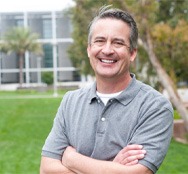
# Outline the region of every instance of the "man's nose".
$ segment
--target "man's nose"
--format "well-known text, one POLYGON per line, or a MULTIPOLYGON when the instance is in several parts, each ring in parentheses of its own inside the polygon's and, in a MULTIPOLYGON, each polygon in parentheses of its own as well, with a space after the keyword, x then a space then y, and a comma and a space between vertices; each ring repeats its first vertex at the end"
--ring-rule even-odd
POLYGON ((109 55, 110 54, 114 53, 113 45, 109 42, 106 42, 103 47, 102 49, 102 53, 105 54, 109 55))

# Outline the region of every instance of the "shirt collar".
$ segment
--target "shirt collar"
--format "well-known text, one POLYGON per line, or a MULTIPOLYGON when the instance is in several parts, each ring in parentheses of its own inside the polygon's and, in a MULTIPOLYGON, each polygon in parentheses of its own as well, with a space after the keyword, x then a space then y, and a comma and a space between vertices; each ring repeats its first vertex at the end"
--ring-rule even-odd
MULTIPOLYGON (((140 83, 142 82, 137 81, 136 78, 135 74, 132 73, 130 74, 132 78, 131 81, 128 86, 124 89, 122 93, 116 97, 114 98, 116 99, 124 105, 126 105, 132 101, 135 97, 139 91, 141 87, 140 83)), ((89 91, 88 96, 89 103, 91 103, 96 99, 98 99, 98 96, 96 94, 96 82, 94 82, 89 91)))
POLYGON ((129 84, 126 89, 124 89, 122 93, 115 98, 124 105, 126 105, 132 101, 136 96, 140 90, 141 86, 141 82, 140 82, 136 80, 136 76, 133 74, 131 74, 132 79, 130 83, 129 84))
POLYGON ((97 94, 96 96, 96 80, 91 87, 88 94, 89 103, 93 103, 91 102, 98 98, 97 94))

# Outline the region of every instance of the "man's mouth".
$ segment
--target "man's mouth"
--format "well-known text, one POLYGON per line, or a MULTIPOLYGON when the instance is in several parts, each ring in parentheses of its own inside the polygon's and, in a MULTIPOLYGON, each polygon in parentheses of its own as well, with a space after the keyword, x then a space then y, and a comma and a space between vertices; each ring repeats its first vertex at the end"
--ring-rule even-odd
POLYGON ((109 64, 116 63, 117 61, 118 60, 106 59, 100 59, 101 62, 109 64))

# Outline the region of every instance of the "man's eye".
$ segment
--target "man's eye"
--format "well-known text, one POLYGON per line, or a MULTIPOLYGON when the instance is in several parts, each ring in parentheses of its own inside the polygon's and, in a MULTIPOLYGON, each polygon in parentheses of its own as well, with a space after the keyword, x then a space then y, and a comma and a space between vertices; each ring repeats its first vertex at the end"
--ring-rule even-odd
POLYGON ((98 46, 103 46, 105 44, 105 40, 102 40, 98 39, 100 40, 96 40, 95 39, 94 44, 98 46))
POLYGON ((95 40, 94 43, 104 43, 106 41, 102 40, 95 40))
POLYGON ((124 45, 124 43, 120 42, 114 42, 115 45, 124 45))

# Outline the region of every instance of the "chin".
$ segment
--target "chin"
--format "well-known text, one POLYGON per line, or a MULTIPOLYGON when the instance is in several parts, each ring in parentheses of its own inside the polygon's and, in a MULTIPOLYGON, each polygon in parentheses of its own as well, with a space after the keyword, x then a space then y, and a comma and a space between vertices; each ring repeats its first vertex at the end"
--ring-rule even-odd
POLYGON ((110 74, 107 73, 103 74, 99 74, 96 76, 103 78, 112 78, 116 77, 115 74, 110 74))

